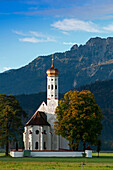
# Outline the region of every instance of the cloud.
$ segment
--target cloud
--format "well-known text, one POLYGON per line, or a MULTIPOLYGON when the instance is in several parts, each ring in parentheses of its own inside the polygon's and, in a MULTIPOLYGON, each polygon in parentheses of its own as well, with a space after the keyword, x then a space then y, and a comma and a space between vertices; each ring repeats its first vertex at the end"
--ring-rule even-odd
POLYGON ((11 12, 6 12, 0 13, 1 15, 5 15, 9 14, 14 15, 26 15, 30 16, 37 15, 43 15, 65 17, 75 17, 81 20, 86 19, 90 20, 95 19, 106 19, 113 18, 113 1, 109 0, 105 1, 106 0, 98 0, 97 2, 93 0, 89 0, 85 1, 81 0, 81 3, 79 0, 79 3, 72 0, 65 0, 65 2, 60 0, 55 2, 56 1, 50 0, 43 0, 39 1, 35 0, 24 1, 21 0, 22 3, 32 4, 27 6, 29 6, 25 11, 21 9, 18 11, 14 9, 16 8, 11 8, 11 12), (29 10, 31 6, 31 10, 29 12, 29 10), (37 10, 35 9, 38 8, 37 10))
POLYGON ((12 32, 18 35, 26 36, 26 34, 21 31, 13 30, 12 31, 12 32))
POLYGON ((25 38, 19 38, 19 41, 23 42, 27 42, 36 43, 40 42, 37 38, 33 37, 27 37, 25 38))
POLYGON ((74 45, 78 43, 68 42, 63 42, 64 45, 74 45))
POLYGON ((58 21, 52 24, 51 26, 53 26, 53 27, 63 31, 79 31, 92 32, 99 33, 100 31, 97 26, 97 25, 90 21, 84 21, 76 19, 65 19, 61 21, 58 21))
POLYGON ((20 40, 18 41, 25 42, 35 43, 46 42, 55 42, 56 41, 53 36, 48 36, 38 32, 34 31, 28 31, 28 33, 24 33, 21 31, 13 30, 12 32, 22 37, 18 39, 20 40), (23 37, 24 35, 24 39, 23 37))
POLYGON ((69 33, 65 31, 62 31, 63 34, 68 35, 69 35, 69 33))
POLYGON ((105 27, 102 28, 106 31, 108 31, 113 32, 113 23, 105 27))
POLYGON ((47 36, 41 33, 34 31, 29 31, 31 34, 37 37, 47 37, 47 36))
POLYGON ((55 40, 48 37, 45 39, 40 39, 33 37, 28 37, 24 38, 19 38, 19 41, 24 42, 35 43, 48 42, 54 42, 55 40))

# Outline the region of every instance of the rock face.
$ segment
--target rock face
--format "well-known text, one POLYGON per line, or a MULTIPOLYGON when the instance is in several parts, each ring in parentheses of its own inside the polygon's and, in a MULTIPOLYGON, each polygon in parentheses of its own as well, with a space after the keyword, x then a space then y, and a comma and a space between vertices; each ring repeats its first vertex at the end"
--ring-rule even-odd
MULTIPOLYGON (((63 53, 56 53, 54 54, 55 62, 54 60, 55 66, 59 71, 60 92, 63 93, 75 87, 78 87, 82 85, 88 84, 97 80, 101 80, 112 79, 113 77, 113 38, 111 37, 104 39, 97 37, 96 38, 92 38, 84 45, 82 45, 78 46, 77 44, 73 46, 70 50, 63 53)), ((42 91, 46 91, 46 71, 51 65, 51 55, 47 56, 40 56, 38 57, 33 61, 24 67, 21 68, 16 70, 13 70, 6 72, 0 74, 0 93, 11 94, 27 94, 36 93, 42 91)))

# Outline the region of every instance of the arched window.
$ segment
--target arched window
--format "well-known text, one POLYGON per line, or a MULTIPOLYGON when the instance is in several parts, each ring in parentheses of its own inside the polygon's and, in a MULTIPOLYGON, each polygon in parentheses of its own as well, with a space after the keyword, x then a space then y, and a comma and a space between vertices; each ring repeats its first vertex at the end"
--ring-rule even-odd
POLYGON ((46 149, 46 142, 44 142, 44 149, 46 149))
POLYGON ((38 135, 39 134, 39 130, 36 130, 36 134, 38 135))
POLYGON ((44 134, 47 134, 46 131, 47 130, 44 130, 44 134))
POLYGON ((38 142, 36 142, 35 145, 35 149, 38 149, 38 142))
POLYGON ((29 151, 30 149, 31 143, 29 141, 29 151))
POLYGON ((53 85, 51 85, 51 90, 53 90, 53 85))
POLYGON ((55 89, 57 89, 57 85, 55 85, 55 89))

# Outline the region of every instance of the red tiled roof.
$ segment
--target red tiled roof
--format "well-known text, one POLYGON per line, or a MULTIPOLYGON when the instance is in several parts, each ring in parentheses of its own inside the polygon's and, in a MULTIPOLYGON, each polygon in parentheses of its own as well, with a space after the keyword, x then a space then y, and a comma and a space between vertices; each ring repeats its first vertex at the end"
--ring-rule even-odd
POLYGON ((50 126, 50 124, 46 121, 45 117, 46 117, 45 113, 37 110, 33 116, 31 118, 25 125, 25 126, 34 125, 43 126, 41 125, 50 126))

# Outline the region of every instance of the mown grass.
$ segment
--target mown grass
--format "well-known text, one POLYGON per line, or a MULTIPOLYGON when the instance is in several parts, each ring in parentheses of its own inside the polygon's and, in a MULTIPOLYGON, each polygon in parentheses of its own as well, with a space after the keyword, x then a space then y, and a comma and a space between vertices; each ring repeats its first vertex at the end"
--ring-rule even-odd
POLYGON ((2 153, 0 153, 0 170, 4 169, 9 170, 9 169, 18 170, 20 169, 25 170, 23 169, 28 170, 32 169, 35 170, 56 170, 113 170, 113 153, 100 153, 100 157, 98 159, 97 155, 98 155, 97 153, 93 153, 93 158, 34 158, 28 157, 20 158, 4 157, 6 156, 2 153))

